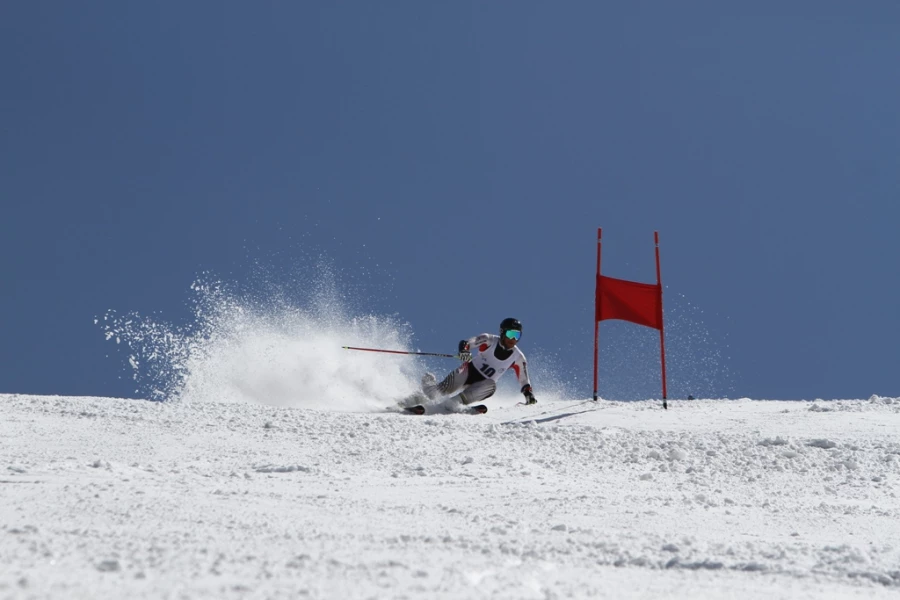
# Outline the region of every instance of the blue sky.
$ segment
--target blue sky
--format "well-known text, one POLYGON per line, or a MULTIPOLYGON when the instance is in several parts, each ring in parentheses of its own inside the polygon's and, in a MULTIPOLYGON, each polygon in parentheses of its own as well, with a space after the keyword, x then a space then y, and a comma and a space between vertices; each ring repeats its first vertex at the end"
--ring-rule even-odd
MULTIPOLYGON (((185 300, 189 286, 203 271, 245 281, 255 264, 303 269, 304 257, 325 255, 347 286, 371 287, 365 310, 396 315, 409 323, 422 350, 453 352, 457 339, 491 329, 505 316, 517 315, 527 326, 522 348, 558 355, 564 372, 583 378, 582 397, 590 395, 595 228, 604 228, 604 274, 629 279, 653 281, 652 232, 660 230, 666 311, 689 305, 705 336, 721 347, 735 376, 731 395, 767 398, 900 396, 898 360, 900 269, 895 230, 900 214, 900 6, 895 3, 545 2, 405 2, 170 2, 7 2, 0 9, 0 275, 0 392, 133 396, 119 357, 93 321, 109 309, 161 314, 175 322, 191 318, 185 300)), ((604 352, 623 355, 616 338, 604 337, 604 352)))

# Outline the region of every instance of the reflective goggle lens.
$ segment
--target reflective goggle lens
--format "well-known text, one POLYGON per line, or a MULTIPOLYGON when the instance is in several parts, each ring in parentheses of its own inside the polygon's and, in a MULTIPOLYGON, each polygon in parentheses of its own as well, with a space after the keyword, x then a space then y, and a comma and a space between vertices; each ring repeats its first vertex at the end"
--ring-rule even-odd
POLYGON ((515 330, 506 330, 504 333, 505 337, 509 339, 513 339, 518 340, 521 338, 521 331, 515 330))

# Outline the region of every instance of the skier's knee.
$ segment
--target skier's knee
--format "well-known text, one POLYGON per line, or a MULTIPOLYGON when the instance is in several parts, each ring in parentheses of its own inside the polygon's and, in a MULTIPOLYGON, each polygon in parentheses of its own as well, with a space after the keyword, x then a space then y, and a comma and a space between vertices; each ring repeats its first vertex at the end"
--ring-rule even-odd
POLYGON ((492 396, 496 390, 496 383, 492 380, 485 380, 471 386, 459 395, 463 404, 467 405, 484 400, 492 396))

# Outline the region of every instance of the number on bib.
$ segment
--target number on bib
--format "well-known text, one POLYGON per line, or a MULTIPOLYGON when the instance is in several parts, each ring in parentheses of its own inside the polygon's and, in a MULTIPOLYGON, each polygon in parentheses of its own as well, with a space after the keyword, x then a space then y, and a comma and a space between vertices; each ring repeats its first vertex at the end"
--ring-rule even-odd
POLYGON ((496 371, 493 367, 491 367, 487 364, 483 364, 480 369, 485 376, 489 378, 493 377, 496 371))

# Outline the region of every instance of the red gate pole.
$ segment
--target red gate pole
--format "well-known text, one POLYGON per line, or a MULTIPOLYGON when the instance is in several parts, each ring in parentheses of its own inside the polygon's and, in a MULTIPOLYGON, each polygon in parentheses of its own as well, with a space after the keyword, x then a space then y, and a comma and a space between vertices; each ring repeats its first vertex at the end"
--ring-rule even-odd
POLYGON ((662 290, 660 265, 659 244, 659 238, 658 231, 654 231, 656 265, 657 285, 659 288, 659 311, 661 360, 662 384, 663 405, 666 410, 667 408, 666 366, 665 357, 664 334, 664 327, 662 301, 662 290))
POLYGON ((597 233, 597 265, 595 295, 595 304, 594 327, 595 331, 594 344, 594 386, 593 399, 595 402, 598 398, 598 366, 599 344, 599 335, 598 304, 600 300, 600 282, 601 240, 602 228, 598 228, 597 233))

